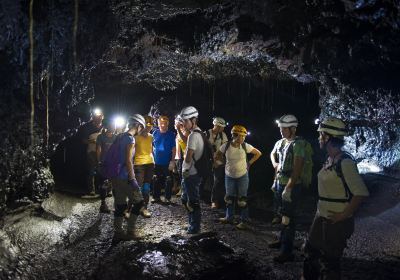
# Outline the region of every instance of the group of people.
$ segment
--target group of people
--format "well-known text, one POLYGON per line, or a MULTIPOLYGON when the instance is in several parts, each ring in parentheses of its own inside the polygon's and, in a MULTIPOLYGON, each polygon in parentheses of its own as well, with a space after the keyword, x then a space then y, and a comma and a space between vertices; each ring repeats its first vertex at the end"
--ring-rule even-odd
MULTIPOLYGON (((234 223, 235 206, 240 211, 240 220, 236 227, 245 230, 248 226, 248 210, 247 195, 249 183, 249 168, 261 157, 261 152, 245 141, 247 130, 243 125, 234 125, 231 130, 231 141, 223 131, 227 124, 222 117, 213 117, 213 128, 203 132, 198 125, 199 112, 194 106, 184 107, 176 116, 174 124, 176 134, 169 129, 169 117, 163 115, 157 118, 157 128, 153 128, 153 117, 136 114, 128 118, 126 131, 116 135, 114 126, 106 123, 103 133, 99 133, 101 129, 102 114, 93 117, 90 126, 85 128, 85 142, 88 146, 88 192, 94 192, 94 177, 96 166, 100 166, 108 149, 114 142, 119 141, 120 170, 119 175, 111 179, 114 199, 114 218, 115 239, 129 240, 138 238, 135 226, 138 216, 151 217, 148 207, 151 187, 154 203, 171 203, 173 179, 172 171, 176 171, 180 174, 181 200, 188 213, 188 234, 200 233, 201 227, 200 188, 204 180, 198 173, 198 165, 207 145, 212 145, 213 161, 213 173, 211 201, 211 208, 226 207, 225 216, 219 220, 223 223, 234 223), (128 216, 126 232, 122 230, 124 216, 128 216), (164 201, 161 200, 161 188, 165 188, 164 201)), ((350 155, 342 150, 347 132, 345 123, 337 118, 328 118, 319 123, 319 147, 327 152, 328 157, 326 162, 318 173, 318 200, 317 211, 305 245, 306 258, 304 262, 303 278, 308 279, 338 279, 340 275, 340 260, 347 241, 354 229, 354 214, 364 197, 368 196, 368 191, 359 174, 355 162, 350 155)), ((306 155, 306 140, 295 135, 299 123, 295 115, 284 115, 277 122, 282 137, 275 145, 270 155, 271 163, 275 170, 275 176, 272 188, 276 213, 273 222, 281 225, 280 235, 277 241, 269 244, 269 247, 279 249, 280 253, 273 259, 277 262, 287 262, 295 259, 292 253, 295 234, 297 206, 302 186, 302 173, 304 168, 306 155)), ((104 200, 108 190, 103 186, 104 179, 100 180, 101 212, 110 212, 104 200)))

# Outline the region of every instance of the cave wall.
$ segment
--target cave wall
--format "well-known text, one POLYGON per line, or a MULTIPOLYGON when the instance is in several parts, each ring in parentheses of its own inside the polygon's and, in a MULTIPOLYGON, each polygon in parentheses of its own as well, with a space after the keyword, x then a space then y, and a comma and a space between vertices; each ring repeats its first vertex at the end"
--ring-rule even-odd
POLYGON ((0 89, 1 93, 0 114, 3 120, 0 151, 0 157, 8 159, 0 164, 0 209, 4 209, 6 203, 26 196, 30 199, 41 197, 52 183, 46 167, 46 159, 60 139, 72 133, 81 122, 87 119, 86 111, 98 89, 114 84, 127 86, 143 83, 165 93, 193 80, 202 80, 210 84, 220 79, 239 77, 319 84, 321 116, 332 115, 342 117, 349 121, 354 132, 348 143, 358 159, 372 160, 387 171, 397 175, 399 168, 399 113, 395 111, 399 106, 399 81, 396 76, 400 63, 399 1, 391 0, 327 0, 283 1, 255 0, 224 1, 166 0, 151 1, 103 0, 99 1, 81 0, 46 0, 34 2, 34 60, 35 140, 31 144, 29 126, 30 113, 29 90, 29 0, 3 0, 0 4, 0 89), (50 134, 47 138, 46 114, 48 110, 50 118, 50 134), (34 182, 44 190, 31 191, 34 182), (45 107, 48 93, 49 108, 45 107))

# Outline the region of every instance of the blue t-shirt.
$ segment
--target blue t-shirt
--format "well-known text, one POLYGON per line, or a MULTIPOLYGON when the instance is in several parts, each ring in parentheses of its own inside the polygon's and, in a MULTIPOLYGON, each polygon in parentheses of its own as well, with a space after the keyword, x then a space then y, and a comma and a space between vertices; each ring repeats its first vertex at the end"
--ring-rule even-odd
POLYGON ((161 133, 159 129, 156 129, 153 133, 153 151, 155 163, 157 165, 168 165, 172 157, 172 151, 174 147, 175 149, 175 135, 172 131, 168 131, 164 133, 161 133))
MULTIPOLYGON (((128 179, 128 172, 126 166, 126 158, 127 146, 130 144, 135 144, 135 138, 131 135, 128 133, 123 133, 125 134, 120 137, 122 137, 120 141, 120 162, 122 167, 118 177, 121 179, 128 179)), ((132 166, 133 164, 133 160, 135 152, 134 150, 132 160, 132 166)))

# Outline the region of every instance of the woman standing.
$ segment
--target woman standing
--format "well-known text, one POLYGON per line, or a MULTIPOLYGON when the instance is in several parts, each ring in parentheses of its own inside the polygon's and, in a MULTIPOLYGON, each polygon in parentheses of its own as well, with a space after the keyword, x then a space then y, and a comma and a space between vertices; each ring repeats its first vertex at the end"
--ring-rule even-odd
POLYGON ((216 160, 223 160, 224 156, 226 160, 225 171, 225 185, 226 191, 225 200, 227 207, 225 217, 220 219, 220 222, 225 223, 232 223, 234 215, 234 207, 235 201, 237 201, 237 205, 240 209, 240 213, 241 217, 240 222, 237 226, 238 229, 247 229, 248 215, 247 194, 249 183, 249 179, 248 172, 250 167, 261 155, 260 151, 249 144, 244 142, 247 132, 246 128, 240 125, 234 125, 231 131, 232 136, 232 140, 222 145, 216 155, 216 160), (253 157, 247 162, 247 154, 249 153, 253 154, 253 157))
POLYGON ((342 151, 344 144, 344 137, 347 133, 345 124, 342 120, 335 118, 328 118, 321 122, 318 129, 320 148, 326 150, 328 156, 327 160, 318 174, 318 190, 319 198, 316 215, 310 229, 308 239, 305 246, 306 259, 304 260, 303 273, 303 279, 340 279, 340 262, 347 240, 352 234, 354 230, 354 219, 353 215, 360 205, 363 199, 369 195, 368 191, 363 181, 358 172, 356 164, 350 155, 342 151))

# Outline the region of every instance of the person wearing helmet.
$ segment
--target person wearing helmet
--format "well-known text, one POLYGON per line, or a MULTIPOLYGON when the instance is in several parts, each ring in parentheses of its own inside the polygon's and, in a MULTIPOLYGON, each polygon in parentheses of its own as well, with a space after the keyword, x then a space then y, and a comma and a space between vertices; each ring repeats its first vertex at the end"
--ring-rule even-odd
POLYGON ((91 120, 83 125, 78 129, 77 136, 80 141, 85 145, 86 153, 86 191, 87 195, 83 197, 97 197, 96 193, 95 184, 95 179, 96 169, 98 165, 96 151, 96 140, 102 129, 103 128, 102 123, 104 116, 101 110, 96 109, 91 112, 91 120))
POLYGON ((310 228, 307 240, 304 249, 306 257, 304 261, 303 270, 303 279, 341 279, 340 262, 347 240, 352 234, 354 230, 354 213, 359 207, 363 199, 369 195, 368 191, 357 169, 356 163, 349 154, 345 153, 342 149, 344 145, 344 138, 347 134, 346 125, 341 119, 331 117, 322 121, 318 126, 320 148, 327 152, 328 157, 322 168, 318 173, 318 191, 319 197, 316 214, 313 222, 310 228))
MULTIPOLYGON (((225 168, 223 162, 224 161, 216 160, 214 165, 213 172, 213 183, 211 195, 211 208, 215 209, 219 207, 224 204, 224 194, 225 196, 224 179, 225 174, 224 172, 225 168)), ((223 118, 219 117, 213 117, 213 128, 206 131, 206 135, 210 142, 213 147, 214 159, 217 153, 217 152, 222 144, 228 142, 228 138, 223 129, 226 127, 226 122, 223 118)))
POLYGON ((197 123, 199 114, 196 108, 192 106, 189 106, 182 109, 180 115, 183 121, 183 125, 186 130, 191 132, 188 137, 186 150, 182 167, 182 174, 183 178, 182 182, 183 186, 183 192, 181 197, 182 203, 188 211, 189 225, 187 232, 189 234, 195 234, 200 232, 201 217, 200 200, 200 194, 199 190, 201 182, 201 178, 199 175, 195 166, 195 161, 200 159, 204 150, 204 142, 201 129, 199 128, 197 123))
POLYGON ((115 210, 114 215, 114 220, 115 240, 130 240, 140 238, 140 237, 135 230, 137 218, 144 204, 143 197, 135 177, 134 168, 135 142, 135 136, 139 133, 147 126, 144 117, 139 114, 135 114, 128 119, 127 128, 127 132, 120 134, 119 139, 120 158, 119 163, 121 167, 118 177, 112 178, 114 201, 114 206, 115 210), (129 209, 130 213, 127 223, 127 230, 125 234, 122 229, 122 225, 124 218, 124 213, 128 207, 127 201, 133 204, 129 209))
POLYGON ((103 176, 101 171, 102 169, 102 164, 105 158, 107 152, 112 144, 116 140, 115 128, 114 124, 108 120, 105 125, 102 133, 97 137, 96 142, 96 151, 98 166, 98 171, 100 171, 96 173, 96 184, 100 194, 101 203, 100 208, 100 213, 109 213, 111 212, 106 203, 106 199, 108 190, 108 180, 103 176))
POLYGON ((169 120, 168 116, 163 115, 158 118, 158 128, 155 129, 153 133, 153 152, 155 163, 155 170, 154 168, 155 178, 153 188, 153 203, 161 203, 161 190, 163 186, 165 189, 165 203, 169 204, 171 202, 172 190, 172 184, 173 186, 172 177, 172 172, 175 167, 175 134, 169 130, 169 120))
POLYGON ((222 144, 219 149, 216 156, 216 160, 222 161, 225 156, 226 161, 225 168, 225 183, 226 193, 225 197, 226 209, 226 213, 225 217, 219 220, 223 223, 232 223, 235 211, 234 209, 235 201, 240 209, 240 214, 241 218, 240 222, 236 227, 239 229, 247 229, 248 213, 247 196, 249 181, 248 171, 254 162, 258 160, 261 155, 260 151, 249 144, 244 142, 247 132, 246 127, 239 125, 234 125, 231 131, 232 137, 232 141, 222 144), (247 154, 253 154, 251 159, 247 162, 247 154))
POLYGON ((179 114, 177 115, 175 119, 175 129, 177 133, 175 141, 176 153, 175 157, 178 176, 177 181, 178 186, 179 184, 179 190, 176 196, 181 196, 182 194, 182 188, 183 188, 181 183, 182 181, 182 167, 184 156, 186 149, 188 135, 190 134, 190 131, 186 130, 183 125, 183 121, 179 114))
POLYGON ((282 138, 275 145, 270 155, 271 162, 276 172, 273 188, 274 194, 274 204, 281 216, 281 228, 279 240, 269 244, 269 248, 280 249, 280 254, 274 257, 274 261, 281 263, 291 261, 295 258, 292 253, 296 222, 295 219, 296 208, 299 198, 301 190, 301 182, 300 177, 304 162, 305 152, 304 146, 300 141, 296 141, 296 134, 298 123, 297 119, 294 115, 288 114, 282 116, 277 122, 282 138))
POLYGON ((135 136, 135 152, 134 163, 135 173, 138 184, 141 189, 144 200, 144 206, 141 212, 142 215, 147 218, 151 217, 151 214, 148 208, 149 199, 151 182, 153 177, 154 171, 154 158, 152 153, 153 147, 153 137, 150 133, 153 128, 153 121, 152 117, 147 115, 143 117, 145 118, 146 126, 141 132, 135 136))

